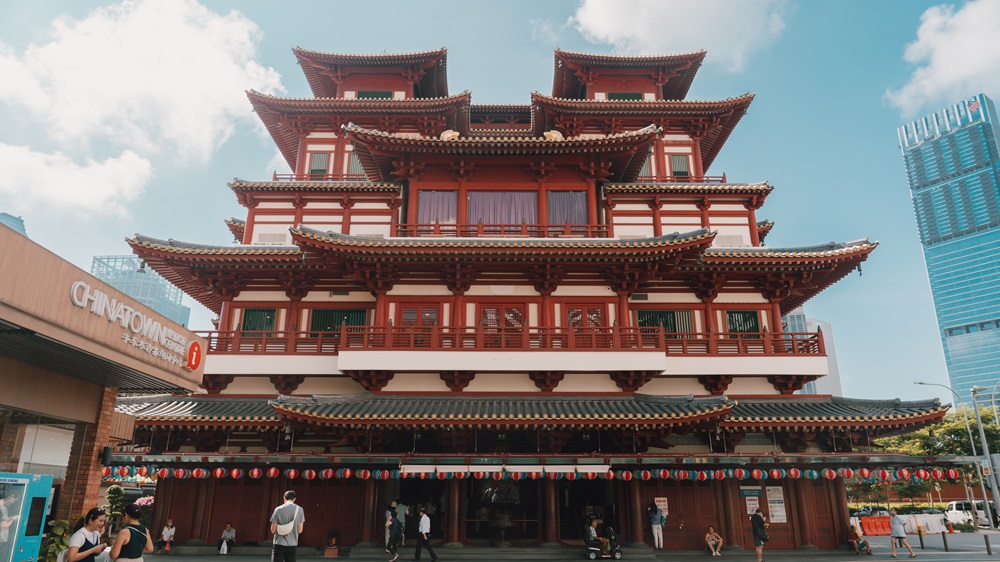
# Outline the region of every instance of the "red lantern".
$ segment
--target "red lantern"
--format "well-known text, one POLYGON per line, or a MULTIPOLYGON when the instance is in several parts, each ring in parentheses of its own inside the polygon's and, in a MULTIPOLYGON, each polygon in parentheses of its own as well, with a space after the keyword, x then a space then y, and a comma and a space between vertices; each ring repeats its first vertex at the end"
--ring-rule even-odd
POLYGON ((226 469, 220 467, 216 467, 218 468, 213 469, 212 473, 214 477, 218 479, 227 477, 228 473, 226 469))
POLYGON ((466 473, 464 472, 456 472, 452 474, 453 478, 458 479, 462 479, 466 478, 466 473))
POLYGON ((716 480, 724 480, 726 476, 726 472, 725 471, 720 469, 713 472, 713 478, 716 480))
POLYGON ((930 471, 930 475, 933 479, 937 480, 941 480, 944 476, 944 472, 940 469, 935 468, 930 471))
POLYGON ((915 471, 914 472, 914 476, 920 480, 924 480, 928 479, 929 475, 929 473, 926 469, 920 468, 915 471))
POLYGON ((688 479, 690 475, 688 471, 686 470, 677 470, 674 474, 674 478, 681 481, 686 480, 688 479))
POLYGON ((249 476, 253 479, 258 479, 262 477, 263 473, 263 471, 259 468, 254 467, 256 468, 253 468, 248 472, 249 476))
POLYGON ((585 472, 587 473, 583 473, 584 477, 589 480, 593 480, 597 478, 598 474, 595 472, 585 472))
POLYGON ((167 479, 171 477, 172 476, 172 472, 170 469, 166 468, 162 468, 157 471, 157 476, 160 478, 167 479))
POLYGON ((749 475, 748 471, 745 471, 747 470, 740 468, 738 468, 734 470, 734 476, 738 479, 742 480, 746 479, 749 475))
POLYGON ((130 475, 130 471, 128 467, 120 467, 117 471, 117 475, 122 478, 126 478, 130 475))
POLYGON ((638 475, 641 481, 642 480, 650 480, 652 477, 652 473, 648 470, 641 470, 638 475))
POLYGON ((616 475, 616 476, 622 480, 627 481, 631 481, 633 478, 633 473, 630 471, 620 471, 620 473, 616 475))
POLYGON ((822 476, 825 478, 829 480, 833 480, 837 478, 837 472, 832 469, 827 468, 822 471, 822 476))
POLYGON ((529 478, 533 480, 537 480, 541 478, 544 474, 541 472, 530 472, 528 475, 529 478))
POLYGON ((148 476, 150 472, 149 468, 145 466, 141 466, 136 469, 136 474, 142 477, 148 477, 148 476))
POLYGON ((102 468, 102 475, 105 479, 110 477, 112 473, 112 469, 110 467, 106 466, 102 468))
POLYGON ((865 479, 866 479, 870 478, 872 473, 870 469, 868 468, 863 467, 858 470, 858 474, 860 478, 865 479))
POLYGON ((366 480, 370 479, 371 475, 370 471, 366 469, 361 469, 363 470, 360 470, 355 473, 356 477, 362 480, 366 480))
POLYGON ((511 472, 510 475, 510 479, 517 481, 521 480, 524 477, 522 472, 511 472))
POLYGON ((780 469, 775 468, 769 471, 769 475, 771 479, 778 480, 782 478, 782 473, 780 469))
POLYGON ((957 469, 951 468, 946 470, 945 475, 950 480, 955 480, 960 477, 960 473, 957 469))
POLYGON ((485 479, 486 475, 486 473, 482 471, 477 471, 473 473, 473 478, 479 480, 485 479))
POLYGON ((843 478, 848 479, 852 478, 854 474, 853 470, 849 468, 842 468, 838 470, 838 472, 843 478))
POLYGON ((891 476, 891 474, 888 470, 884 469, 879 469, 876 474, 877 476, 880 480, 889 480, 891 476))
POLYGON ((179 468, 173 471, 173 476, 178 479, 184 479, 188 478, 189 474, 187 470, 182 468, 179 468))
POLYGON ((708 474, 704 471, 698 471, 696 474, 696 479, 699 481, 704 481, 708 480, 708 474))
POLYGON ((266 476, 270 478, 277 478, 281 473, 281 471, 276 467, 269 467, 266 472, 266 476))
POLYGON ((789 478, 793 479, 797 479, 801 478, 802 472, 798 469, 793 467, 793 468, 788 469, 787 474, 789 478))
POLYGON ((670 477, 670 471, 666 469, 659 469, 656 473, 657 478, 662 479, 669 479, 670 477))
POLYGON ((604 477, 606 480, 613 480, 615 477, 615 472, 611 470, 609 470, 605 472, 604 477))
POLYGON ((905 480, 910 479, 911 473, 908 469, 904 468, 899 468, 895 474, 897 479, 901 480, 905 480))
POLYGON ((308 469, 304 471, 303 470, 302 475, 305 480, 312 480, 316 478, 317 474, 315 470, 308 469))
POLYGON ((231 470, 229 474, 230 478, 235 479, 240 479, 244 476, 244 471, 238 468, 235 468, 231 470))
POLYGON ((287 479, 294 479, 298 477, 299 476, 299 472, 295 469, 294 468, 290 468, 285 471, 284 474, 287 479))
POLYGON ((765 474, 762 470, 758 469, 753 469, 751 472, 751 477, 755 480, 764 480, 765 478, 765 474))
MULTIPOLYGON (((320 479, 324 479, 324 480, 333 478, 335 475, 334 469, 327 468, 320 471, 319 474, 320 479)), ((401 478, 405 478, 405 476, 401 472, 401 478)))

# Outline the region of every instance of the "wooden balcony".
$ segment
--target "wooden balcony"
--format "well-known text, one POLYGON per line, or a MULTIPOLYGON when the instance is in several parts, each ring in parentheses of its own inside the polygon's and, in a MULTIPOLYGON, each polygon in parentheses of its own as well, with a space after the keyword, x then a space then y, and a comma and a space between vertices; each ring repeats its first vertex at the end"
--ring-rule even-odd
POLYGON ((367 181, 367 177, 363 174, 314 174, 310 173, 298 174, 280 174, 273 172, 272 181, 309 181, 313 182, 326 181, 367 181))
POLYGON ((685 175, 675 176, 668 176, 664 175, 660 176, 640 176, 636 179, 636 183, 720 183, 722 184, 727 183, 727 177, 724 173, 722 176, 689 176, 685 175))
POLYGON ((396 235, 400 237, 486 237, 509 238, 559 238, 563 237, 576 238, 608 238, 608 225, 571 224, 559 225, 531 224, 479 224, 475 225, 457 224, 436 224, 400 224, 396 230, 396 235))
POLYGON ((669 356, 824 356, 826 351, 819 333, 676 333, 648 327, 550 328, 532 327, 524 328, 468 327, 365 327, 345 326, 340 332, 274 332, 220 331, 198 332, 207 339, 209 354, 298 354, 305 355, 338 354, 343 351, 493 351, 546 351, 555 352, 576 351, 625 351, 662 352, 669 356))

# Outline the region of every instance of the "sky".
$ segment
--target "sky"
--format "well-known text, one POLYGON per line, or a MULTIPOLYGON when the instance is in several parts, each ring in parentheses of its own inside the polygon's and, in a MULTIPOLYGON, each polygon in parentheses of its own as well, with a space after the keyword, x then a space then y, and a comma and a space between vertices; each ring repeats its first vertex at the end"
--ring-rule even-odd
MULTIPOLYGON (((757 97, 708 173, 739 182, 769 181, 776 187, 757 216, 776 223, 766 242, 775 248, 868 238, 881 242, 860 273, 854 273, 806 304, 807 315, 832 322, 845 395, 863 398, 951 398, 946 391, 911 384, 916 380, 947 384, 947 375, 896 132, 903 123, 980 92, 1000 96, 1000 2, 724 0, 677 1, 631 0, 534 1, 383 0, 379 3, 319 1, 304 2, 141 0, 121 2, 13 0, 0 4, 0 211, 23 217, 29 237, 88 271, 94 255, 131 253, 124 239, 135 234, 209 244, 233 242, 223 220, 246 215, 225 183, 233 178, 266 179, 286 167, 244 96, 247 89, 291 97, 311 96, 291 48, 353 53, 409 52, 448 47, 449 92, 472 91, 473 103, 529 103, 531 91, 551 92, 554 49, 615 54, 658 54, 708 50, 688 98, 719 99, 754 92, 757 97)), ((192 329, 211 329, 211 313, 192 301, 192 329)))

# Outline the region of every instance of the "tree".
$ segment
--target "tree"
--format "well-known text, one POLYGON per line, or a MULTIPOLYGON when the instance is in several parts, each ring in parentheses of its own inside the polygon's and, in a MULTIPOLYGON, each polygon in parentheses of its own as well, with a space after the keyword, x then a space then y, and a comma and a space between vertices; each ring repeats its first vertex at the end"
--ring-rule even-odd
POLYGON ((920 481, 906 480, 904 481, 896 481, 891 486, 892 491, 896 493, 901 499, 909 499, 910 503, 914 504, 914 498, 925 498, 932 488, 934 484, 929 480, 920 481))
MULTIPOLYGON (((982 452, 974 412, 964 408, 964 413, 968 415, 970 427, 973 434, 974 450, 969 438, 969 434, 963 418, 963 408, 948 413, 941 423, 902 435, 877 440, 876 444, 888 450, 896 451, 915 456, 937 456, 964 455, 981 456, 982 452)), ((982 408, 980 412, 990 452, 1000 452, 1000 432, 995 423, 991 408, 982 408)))
POLYGON ((121 520, 124 506, 124 490, 120 485, 114 484, 109 486, 106 492, 106 498, 108 502, 108 518, 110 519, 111 527, 113 530, 117 522, 121 520))

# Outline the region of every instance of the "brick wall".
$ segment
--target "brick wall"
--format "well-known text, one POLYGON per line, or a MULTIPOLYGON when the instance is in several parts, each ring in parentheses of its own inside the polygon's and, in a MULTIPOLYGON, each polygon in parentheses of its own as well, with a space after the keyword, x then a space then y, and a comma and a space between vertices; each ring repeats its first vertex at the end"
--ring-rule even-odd
POLYGON ((102 474, 101 454, 104 447, 111 445, 110 436, 113 412, 117 395, 117 388, 105 387, 102 392, 98 420, 96 424, 78 423, 74 435, 65 481, 61 491, 57 514, 58 518, 67 518, 71 515, 77 515, 85 512, 101 503, 100 489, 102 474))

